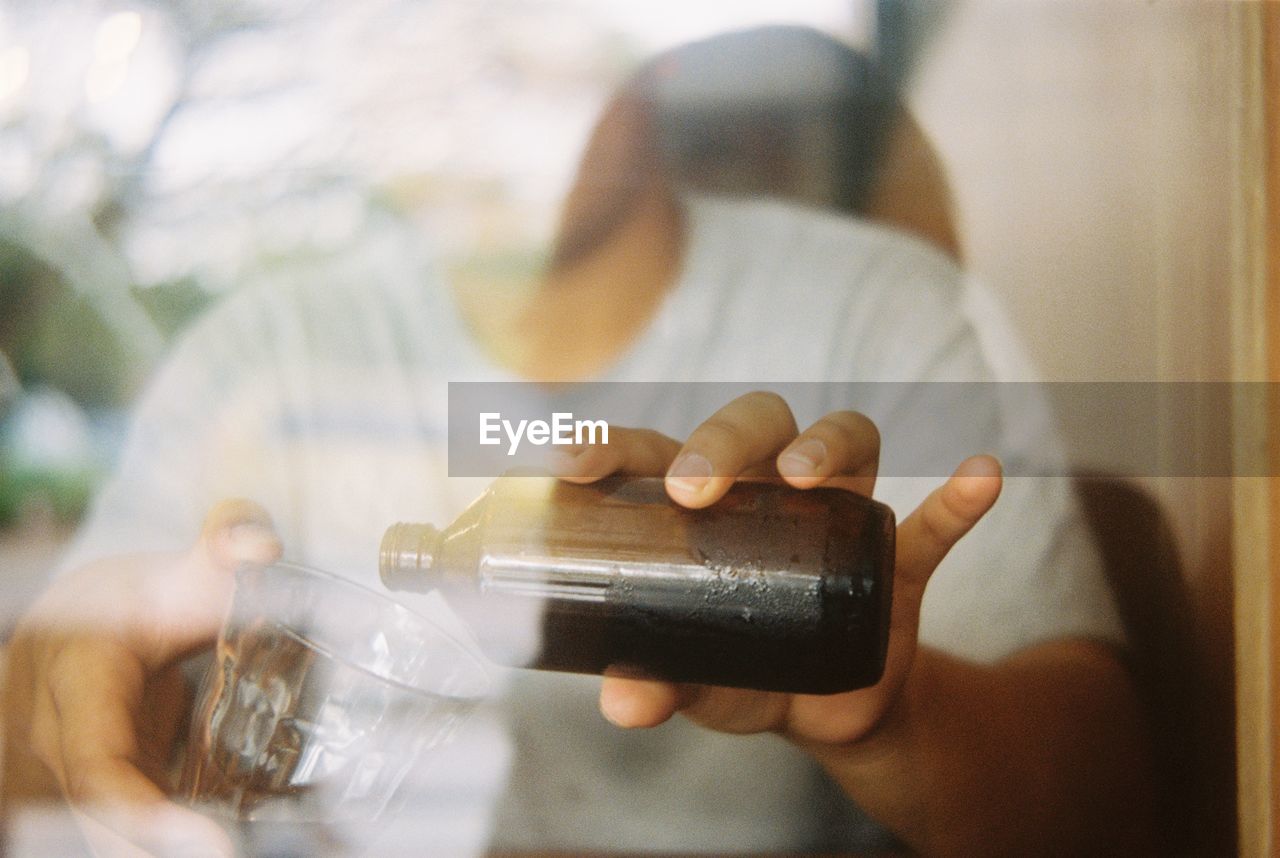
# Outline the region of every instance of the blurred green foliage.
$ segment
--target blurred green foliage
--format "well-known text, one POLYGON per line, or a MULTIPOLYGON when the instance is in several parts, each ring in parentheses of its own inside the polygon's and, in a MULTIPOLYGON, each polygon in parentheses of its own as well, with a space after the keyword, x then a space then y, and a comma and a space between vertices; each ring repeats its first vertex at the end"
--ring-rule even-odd
POLYGON ((27 469, 13 466, 0 456, 0 528, 11 526, 26 515, 48 516, 61 523, 70 523, 78 520, 86 507, 101 476, 92 470, 60 471, 27 469))
MULTIPOLYGON (((0 352, 7 359, 24 391, 51 389, 65 393, 86 416, 126 409, 140 382, 153 367, 143 365, 89 301, 70 287, 58 271, 22 246, 0 238, 0 352)), ((0 402, 0 529, 31 516, 72 524, 82 514, 103 474, 97 464, 81 462, 35 463, 23 459, 9 430, 18 406, 18 401, 0 402)), ((191 280, 132 289, 130 296, 145 311, 166 339, 171 341, 215 299, 191 280)))
POLYGON ((18 245, 0 241, 0 321, 0 349, 7 357, 24 389, 44 384, 63 391, 84 407, 93 408, 121 405, 127 400, 134 374, 128 364, 127 352, 109 327, 84 297, 71 290, 57 271, 18 245))
MULTIPOLYGON (((85 409, 123 407, 131 400, 139 381, 152 367, 140 366, 113 330, 85 297, 74 292, 56 270, 19 246, 0 239, 0 350, 8 359, 24 389, 43 385, 63 391, 85 409)), ((130 290, 131 296, 148 315, 169 342, 216 299, 190 279, 130 290)))
POLYGON ((193 277, 181 280, 154 285, 144 288, 134 287, 131 291, 135 300, 147 313, 163 336, 170 342, 184 329, 216 301, 216 297, 198 285, 193 277))

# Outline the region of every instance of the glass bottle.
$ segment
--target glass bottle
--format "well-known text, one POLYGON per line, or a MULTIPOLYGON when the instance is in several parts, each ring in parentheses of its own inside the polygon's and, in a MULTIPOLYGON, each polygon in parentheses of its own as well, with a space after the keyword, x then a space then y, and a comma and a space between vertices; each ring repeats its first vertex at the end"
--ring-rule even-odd
POLYGON ((539 637, 519 667, 587 673, 618 672, 667 680, 803 693, 834 693, 875 684, 883 670, 889 628, 895 525, 892 509, 878 502, 834 487, 797 490, 779 483, 740 482, 718 503, 701 510, 685 509, 668 498, 661 478, 614 478, 580 486, 548 477, 506 476, 499 478, 443 532, 427 524, 395 524, 385 532, 379 553, 382 582, 395 590, 439 591, 476 630, 482 647, 494 657, 485 623, 523 609, 536 611, 539 637))

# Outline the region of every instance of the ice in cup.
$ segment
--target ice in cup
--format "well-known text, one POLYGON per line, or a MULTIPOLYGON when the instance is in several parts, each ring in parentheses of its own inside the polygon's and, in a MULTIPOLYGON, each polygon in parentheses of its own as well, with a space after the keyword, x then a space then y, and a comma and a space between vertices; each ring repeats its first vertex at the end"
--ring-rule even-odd
POLYGON ((372 822, 386 811, 402 781, 428 750, 446 741, 491 686, 487 669, 471 650, 435 623, 383 595, 333 575, 285 562, 265 567, 245 567, 237 575, 234 597, 195 706, 180 791, 188 802, 211 815, 240 823, 372 822))

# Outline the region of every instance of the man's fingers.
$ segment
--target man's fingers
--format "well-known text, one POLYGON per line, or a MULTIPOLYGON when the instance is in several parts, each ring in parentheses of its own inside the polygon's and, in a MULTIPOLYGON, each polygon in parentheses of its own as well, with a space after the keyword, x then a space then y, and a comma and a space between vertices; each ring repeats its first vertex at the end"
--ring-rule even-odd
POLYGON ((665 474, 668 492, 677 501, 688 507, 704 507, 718 500, 738 478, 781 474, 793 487, 808 488, 823 484, 834 485, 867 495, 873 492, 881 442, 874 422, 852 410, 828 414, 797 437, 794 417, 784 400, 772 393, 754 392, 735 399, 701 424, 683 445, 666 436, 650 430, 611 427, 609 445, 586 445, 574 450, 556 450, 547 459, 553 475, 570 482, 587 483, 618 472, 642 476, 665 474))
POLYGON ((989 456, 975 456, 964 461, 944 485, 934 491, 898 526, 896 545, 895 602, 904 595, 918 602, 929 577, 948 552, 981 518, 994 504, 1001 490, 1002 478, 999 461, 989 456))
POLYGON ((601 686, 600 707, 605 717, 615 725, 626 728, 642 728, 658 726, 679 712, 694 722, 719 731, 738 734, 748 734, 781 728, 785 722, 790 694, 700 685, 681 685, 655 680, 630 678, 621 676, 606 676, 601 686))
POLYGON ((928 581, 949 550, 974 526, 996 501, 1003 485, 999 461, 989 456, 975 456, 964 461, 943 486, 935 490, 897 528, 895 567, 887 660, 881 682, 872 690, 875 694, 892 696, 905 680, 916 653, 920 608, 928 581))
POLYGON ((660 476, 665 472, 680 449, 679 442, 656 431, 610 426, 608 444, 585 445, 575 452, 558 451, 550 455, 547 461, 553 475, 569 482, 589 483, 616 473, 644 476, 660 476))
POLYGON ((231 858, 238 854, 229 835, 214 821, 171 802, 163 803, 145 808, 127 806, 97 807, 90 813, 81 808, 73 808, 78 823, 95 856, 99 858, 168 858, 172 856, 211 858, 231 858))
POLYGON ((653 727, 663 723, 675 714, 679 707, 680 699, 678 687, 668 682, 606 675, 601 685, 600 708, 603 715, 616 726, 627 728, 653 727))
POLYGON ((766 392, 753 392, 737 398, 719 410, 694 430, 666 474, 666 485, 669 495, 680 504, 694 509, 708 506, 723 496, 737 478, 763 462, 769 461, 796 436, 797 428, 790 408, 780 396, 766 392))
POLYGON ((216 568, 227 571, 246 563, 267 565, 279 559, 282 553, 282 546, 269 515, 263 507, 248 499, 233 499, 218 503, 211 509, 202 526, 198 549, 203 551, 216 568))
POLYGON ((56 725, 61 785, 71 800, 78 804, 106 803, 111 798, 134 804, 144 804, 162 799, 162 793, 134 765, 139 751, 134 721, 145 681, 144 668, 137 658, 117 642, 88 638, 69 641, 50 662, 45 679, 56 725))
POLYGON ((63 768, 57 714, 46 684, 37 681, 32 690, 34 698, 26 737, 34 757, 49 770, 60 789, 65 793, 63 768))
POLYGON ((823 484, 835 485, 870 496, 874 487, 880 452, 880 434, 874 423, 864 415, 849 410, 828 414, 808 428, 788 444, 776 458, 777 471, 790 484, 798 488, 810 488, 823 484))
MULTIPOLYGON (((153 854, 166 855, 188 851, 198 854, 232 855, 231 842, 216 824, 169 801, 160 787, 146 776, 140 768, 141 752, 136 726, 145 680, 144 667, 117 643, 100 640, 70 640, 50 662, 43 694, 51 709, 43 715, 44 735, 38 744, 70 803, 98 825, 153 854)), ((112 839, 100 831, 104 844, 112 839)))
POLYGON ((100 854, 234 854, 229 838, 214 822, 170 802, 153 776, 162 779, 182 696, 176 673, 163 674, 178 657, 214 640, 233 586, 233 569, 246 563, 268 564, 280 556, 280 543, 264 510, 252 502, 234 501, 217 505, 209 514, 196 547, 180 554, 139 555, 101 560, 56 583, 22 624, 21 635, 31 648, 32 713, 26 731, 36 755, 46 764, 77 813, 93 821, 85 826, 100 854), (146 720, 150 728, 140 733, 139 723, 146 720))
POLYGON ((202 524, 202 535, 211 534, 236 525, 245 524, 254 524, 269 530, 274 528, 271 517, 263 507, 252 500, 241 498, 222 500, 209 510, 202 524))

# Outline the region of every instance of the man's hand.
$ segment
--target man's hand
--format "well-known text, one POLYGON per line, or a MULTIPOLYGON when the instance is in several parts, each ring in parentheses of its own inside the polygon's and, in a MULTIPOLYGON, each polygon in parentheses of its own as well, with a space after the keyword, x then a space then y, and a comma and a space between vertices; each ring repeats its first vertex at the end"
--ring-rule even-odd
POLYGON ((23 619, 11 645, 7 742, 27 743, 52 773, 83 824, 84 831, 99 855, 233 854, 229 838, 215 823, 168 800, 162 788, 178 727, 188 707, 178 661, 213 642, 230 599, 235 569, 244 564, 267 564, 280 557, 280 544, 264 511, 247 501, 219 503, 208 517, 195 547, 181 554, 123 556, 92 563, 56 581, 23 619))
MULTIPOLYGON (((852 799, 915 850, 925 854, 1150 854, 1150 785, 1138 707, 1127 674, 1113 651, 1103 644, 1073 638, 1040 643, 992 665, 977 665, 917 644, 919 612, 926 585, 939 562, 997 500, 1002 482, 999 464, 988 456, 969 458, 898 527, 890 640, 884 676, 874 687, 828 696, 795 695, 612 677, 603 680, 599 703, 606 718, 623 727, 654 727, 678 712, 707 727, 731 733, 778 732, 812 754, 852 799)), ((588 482, 615 472, 665 476, 669 496, 688 507, 704 507, 721 498, 737 478, 771 474, 802 490, 823 484, 871 494, 880 451, 877 430, 865 417, 849 412, 832 413, 800 433, 785 402, 773 394, 753 393, 731 402, 696 429, 684 445, 651 431, 611 429, 610 444, 555 459, 553 466, 561 479, 588 482)))
MULTIPOLYGON (((886 668, 881 681, 871 688, 831 696, 797 695, 607 677, 601 687, 601 710, 612 722, 628 728, 660 725, 677 711, 706 726, 732 733, 779 731, 802 743, 848 744, 871 732, 896 701, 915 657, 920 604, 928 578, 947 552, 994 503, 1002 485, 998 463, 986 456, 969 459, 898 528, 892 616, 886 668)), ((799 433, 787 403, 773 393, 752 393, 732 401, 697 428, 683 445, 652 432, 615 429, 609 446, 587 447, 576 457, 558 459, 557 473, 563 480, 588 481, 619 471, 643 474, 665 473, 669 496, 685 506, 699 508, 715 503, 740 477, 773 474, 799 489, 833 485, 870 496, 874 487, 879 455, 879 433, 868 418, 853 412, 835 412, 799 433)))

